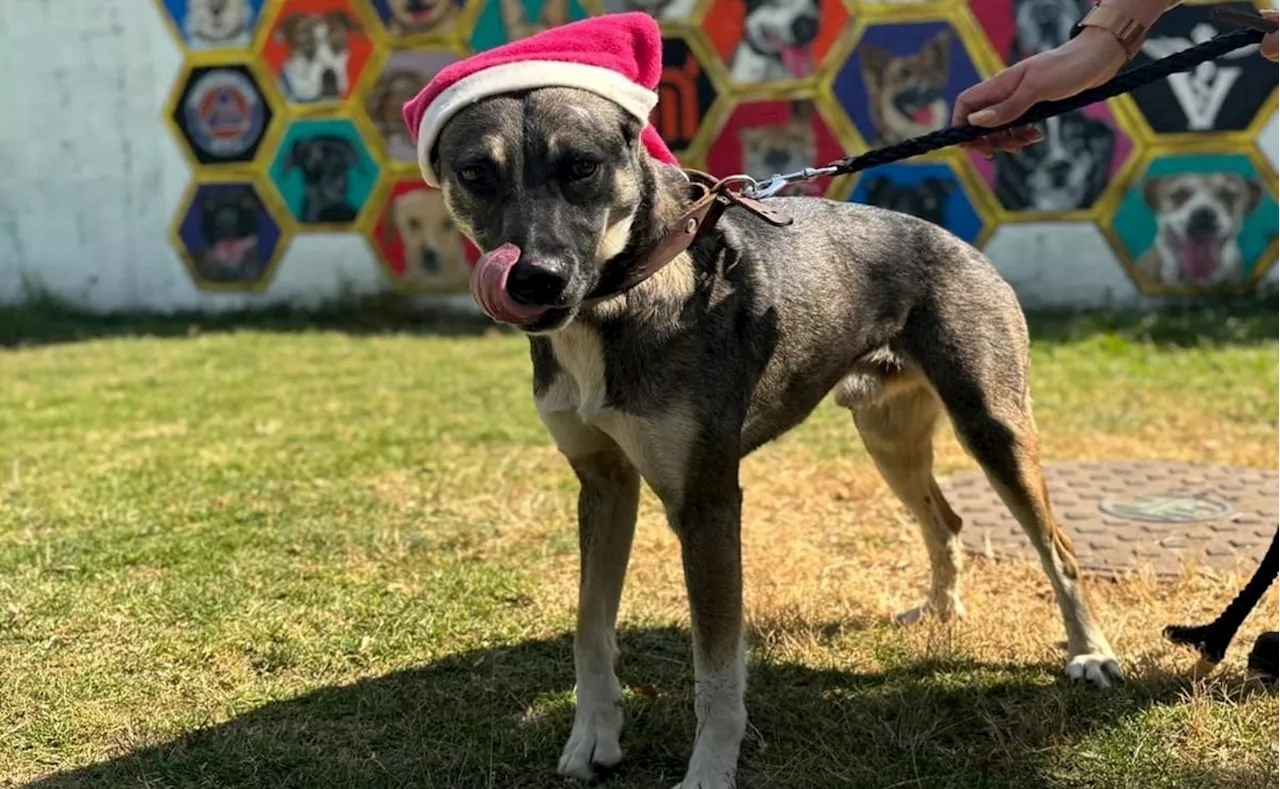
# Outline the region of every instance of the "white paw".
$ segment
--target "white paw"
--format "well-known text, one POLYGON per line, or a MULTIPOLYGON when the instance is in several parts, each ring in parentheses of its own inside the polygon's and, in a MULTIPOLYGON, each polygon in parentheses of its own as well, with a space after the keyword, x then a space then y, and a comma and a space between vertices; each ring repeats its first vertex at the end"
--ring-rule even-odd
POLYGON ((1074 682, 1087 684, 1104 688, 1124 682, 1124 675, 1115 657, 1106 652, 1092 652, 1076 655, 1070 659, 1065 670, 1068 677, 1074 682))
POLYGON ((617 765, 622 757, 619 740, 622 724, 621 703, 594 705, 588 710, 580 703, 576 712, 574 725, 569 738, 562 752, 558 765, 558 772, 562 775, 587 781, 593 779, 600 771, 617 765))
POLYGON ((723 775, 688 775, 679 783, 671 789, 734 789, 734 780, 733 773, 723 775))
POLYGON ((966 609, 959 600, 953 600, 944 605, 940 605, 933 603, 927 603, 897 614, 894 620, 900 625, 913 625, 927 616, 935 616, 941 621, 945 622, 953 618, 958 620, 966 618, 966 609))

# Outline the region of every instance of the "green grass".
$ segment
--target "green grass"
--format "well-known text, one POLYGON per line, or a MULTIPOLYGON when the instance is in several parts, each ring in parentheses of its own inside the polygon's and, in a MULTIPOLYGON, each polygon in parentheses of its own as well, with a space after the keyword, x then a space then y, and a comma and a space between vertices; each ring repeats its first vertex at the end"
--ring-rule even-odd
MULTIPOLYGON (((551 448, 532 408, 525 341, 472 324, 297 316, 97 320, 40 309, 0 312, 0 784, 54 787, 562 787, 553 767, 572 720, 571 632, 576 578, 573 476, 551 448)), ((923 547, 866 458, 846 415, 827 402, 804 426, 747 461, 745 547, 752 638, 749 735, 741 758, 741 787, 1263 787, 1277 784, 1277 696, 1246 677, 1242 658, 1257 631, 1275 627, 1275 589, 1245 626, 1226 664, 1208 679, 1191 676, 1191 656, 1160 641, 1161 625, 1211 615, 1234 593, 1239 575, 1207 574, 1170 582, 1094 583, 1093 596, 1132 681, 1111 693, 1067 686, 1059 680, 1061 625, 1039 568, 972 560, 965 576, 970 619, 952 626, 893 627, 891 613, 915 602, 928 580, 923 547)), ((1154 316, 1044 316, 1033 321, 1033 388, 1046 458, 1157 457, 1277 467, 1277 316, 1274 303, 1154 316)), ((693 739, 692 671, 677 548, 647 491, 622 614, 620 677, 629 688, 623 764, 606 787, 669 786, 679 779, 693 739)), ((949 435, 940 438, 940 471, 970 466, 949 435)))

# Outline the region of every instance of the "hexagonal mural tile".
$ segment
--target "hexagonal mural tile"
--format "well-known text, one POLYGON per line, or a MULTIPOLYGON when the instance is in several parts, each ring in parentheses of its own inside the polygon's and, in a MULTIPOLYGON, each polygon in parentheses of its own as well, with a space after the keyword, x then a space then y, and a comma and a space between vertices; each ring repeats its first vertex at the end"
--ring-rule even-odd
POLYGON ((196 50, 247 48, 251 43, 265 0, 159 0, 160 5, 178 36, 189 49, 196 50))
POLYGON ((194 66, 186 75, 171 106, 170 116, 195 161, 203 165, 238 164, 253 161, 274 114, 248 64, 238 64, 194 66))
POLYGON ((373 52, 374 43, 367 30, 365 21, 351 0, 283 0, 259 33, 257 46, 287 102, 302 105, 334 104, 347 100, 373 52))
POLYGON ((1271 258, 1280 225, 1277 202, 1266 185, 1273 178, 1260 173, 1246 154, 1224 153, 1165 154, 1152 159, 1126 193, 1113 216, 1113 230, 1128 258, 1139 286, 1147 294, 1239 291, 1261 274, 1259 266, 1271 258))
MULTIPOLYGON (((1229 53, 1218 60, 1202 64, 1192 71, 1173 75, 1163 80, 1140 87, 1130 94, 1147 123, 1156 134, 1242 131, 1250 125, 1276 88, 1276 65, 1258 55, 1256 45, 1229 53)), ((1166 11, 1152 28, 1131 67, 1139 67, 1207 40, 1232 28, 1211 16, 1216 7, 1253 12, 1256 6, 1246 1, 1205 5, 1184 4, 1166 11)))
POLYGON ((663 37, 663 72, 658 88, 659 100, 651 114, 650 122, 675 155, 683 157, 695 140, 703 120, 719 95, 697 53, 684 38, 676 34, 668 34, 663 37))
POLYGON ((245 180, 194 183, 180 204, 171 238, 199 288, 215 290, 259 290, 265 287, 286 244, 285 234, 254 182, 245 180))
POLYGON ((480 255, 479 251, 454 225, 447 212, 441 191, 428 186, 419 178, 404 178, 391 183, 379 208, 371 240, 383 267, 401 290, 413 292, 468 293, 471 270, 480 255))
POLYGON ((294 119, 286 129, 269 170, 269 174, 293 218, 308 229, 348 229, 359 218, 378 179, 379 171, 356 127, 348 118, 294 119))
POLYGON ((848 201, 878 206, 919 217, 946 228, 960 238, 970 243, 976 243, 985 224, 971 197, 949 163, 944 162, 891 163, 862 173, 848 201))
POLYGON ((981 79, 956 30, 945 21, 877 23, 868 27, 836 75, 832 92, 863 138, 871 146, 887 145, 949 126, 954 96, 981 79))
POLYGON ((994 160, 989 160, 974 152, 968 152, 969 160, 1005 210, 1022 213, 1064 213, 1090 209, 1116 177, 1133 150, 1133 143, 1105 104, 1095 104, 1048 120, 1039 125, 1045 135, 1045 141, 1022 149, 1016 153, 996 152, 994 160))
POLYGON ((701 25, 728 70, 731 79, 740 84, 788 82, 810 78, 817 73, 837 39, 844 33, 849 14, 841 0, 796 0, 787 2, 757 3, 744 0, 713 0, 701 25))
POLYGON ((967 0, 969 8, 992 47, 1006 64, 1012 64, 1029 56, 1056 48, 1068 40, 1074 24, 1092 8, 1092 0, 1051 0, 1047 2, 1029 2, 1025 0, 967 0))
POLYGON ((1023 308, 1120 306, 1136 302, 1141 296, 1122 263, 1098 226, 1090 221, 1035 221, 1003 224, 997 227, 983 249, 1002 276, 1015 291, 1023 308))
POLYGON ((1255 138, 1255 143, 1274 171, 1280 170, 1280 129, 1277 124, 1278 114, 1273 111, 1267 123, 1263 125, 1255 138))
POLYGON ((360 110, 370 121, 376 134, 373 141, 392 163, 413 165, 416 161, 416 150, 404 121, 402 111, 403 104, 411 99, 443 68, 460 59, 454 51, 415 48, 391 51, 380 72, 359 103, 360 110))
POLYGON ((455 34, 456 28, 461 22, 461 16, 467 0, 370 0, 371 5, 387 33, 394 38, 450 37, 455 34))
MULTIPOLYGON (((720 175, 744 173, 763 181, 776 173, 786 173, 821 164, 844 157, 843 149, 812 99, 777 99, 745 102, 737 106, 710 144, 706 156, 708 171, 720 175)), ((823 196, 834 179, 823 178, 795 184, 779 194, 823 196)))
POLYGON ((578 0, 484 0, 469 40, 471 49, 476 52, 482 51, 524 38, 547 29, 583 19, 590 15, 578 0))
POLYGON ((638 11, 647 13, 661 22, 670 23, 686 23, 691 22, 698 0, 602 0, 603 12, 608 13, 620 13, 638 11))

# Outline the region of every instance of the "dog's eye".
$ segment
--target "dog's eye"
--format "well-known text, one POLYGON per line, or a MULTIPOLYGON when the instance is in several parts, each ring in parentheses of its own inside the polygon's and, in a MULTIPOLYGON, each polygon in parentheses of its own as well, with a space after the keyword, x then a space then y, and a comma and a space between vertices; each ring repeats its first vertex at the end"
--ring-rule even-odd
POLYGON ((472 185, 482 183, 486 177, 485 169, 479 165, 469 165, 458 170, 458 177, 464 183, 472 185))
POLYGON ((597 162, 586 159, 575 159, 570 165, 568 169, 569 175, 574 179, 578 180, 587 178, 596 173, 599 166, 597 162))

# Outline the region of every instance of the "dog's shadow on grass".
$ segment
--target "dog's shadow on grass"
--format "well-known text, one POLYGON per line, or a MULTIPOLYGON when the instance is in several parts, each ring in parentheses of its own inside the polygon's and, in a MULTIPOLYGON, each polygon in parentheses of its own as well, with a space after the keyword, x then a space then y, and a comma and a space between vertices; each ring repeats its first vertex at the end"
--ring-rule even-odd
MULTIPOLYGON (((57 774, 27 785, 33 789, 84 787, 564 787, 554 765, 572 722, 572 636, 451 655, 430 665, 270 703, 231 720, 82 769, 57 774)), ((1138 682, 1107 692, 1067 686, 1056 677, 1059 666, 993 665, 955 659, 917 663, 881 674, 819 669, 767 660, 752 664, 748 705, 751 721, 740 764, 739 787, 878 787, 1075 785, 1063 770, 1064 753, 1096 734, 1142 723, 1133 720, 1148 708, 1176 703, 1185 685, 1174 677, 1138 682)), ((694 734, 688 633, 674 629, 629 629, 620 634, 619 674, 623 681, 645 682, 628 690, 623 764, 597 784, 604 787, 669 787, 681 777, 694 734)), ((1160 772, 1161 785, 1196 786, 1254 785, 1256 776, 1223 774, 1220 767, 1172 766, 1176 773, 1160 772)), ((1131 785, 1123 753, 1099 754, 1090 757, 1113 759, 1124 784, 1131 785)))

